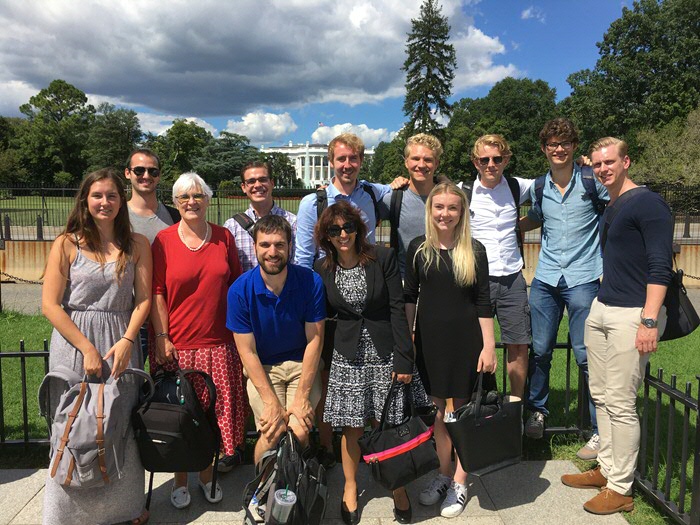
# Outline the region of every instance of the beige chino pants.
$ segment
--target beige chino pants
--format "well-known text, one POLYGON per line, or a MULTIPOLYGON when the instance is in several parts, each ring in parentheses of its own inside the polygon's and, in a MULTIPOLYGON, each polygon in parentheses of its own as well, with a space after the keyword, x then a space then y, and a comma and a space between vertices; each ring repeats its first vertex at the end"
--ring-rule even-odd
MULTIPOLYGON (((636 408, 637 392, 643 381, 646 367, 650 357, 649 353, 641 355, 635 347, 635 339, 640 323, 642 308, 632 308, 607 306, 594 299, 585 327, 584 340, 587 349, 590 393, 595 405, 600 438, 598 458, 602 473, 608 480, 607 487, 623 495, 631 495, 635 469, 639 450, 640 434, 639 420, 636 408)), ((659 335, 663 333, 666 322, 665 308, 661 308, 658 318, 659 335)))

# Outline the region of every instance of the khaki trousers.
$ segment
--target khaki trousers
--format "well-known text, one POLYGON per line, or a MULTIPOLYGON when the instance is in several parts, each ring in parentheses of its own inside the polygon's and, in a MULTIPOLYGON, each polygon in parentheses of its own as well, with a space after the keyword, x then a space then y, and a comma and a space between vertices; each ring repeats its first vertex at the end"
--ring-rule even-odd
MULTIPOLYGON (((595 405, 600 439, 598 458, 602 473, 608 480, 607 487, 623 495, 631 495, 639 447, 640 437, 639 419, 636 410, 637 392, 642 383, 650 354, 640 355, 635 346, 635 339, 640 323, 642 308, 635 308, 607 306, 595 299, 586 322, 584 340, 588 352, 589 384, 591 396, 595 405)), ((665 310, 662 306, 658 320, 659 334, 663 333, 666 322, 665 310)))

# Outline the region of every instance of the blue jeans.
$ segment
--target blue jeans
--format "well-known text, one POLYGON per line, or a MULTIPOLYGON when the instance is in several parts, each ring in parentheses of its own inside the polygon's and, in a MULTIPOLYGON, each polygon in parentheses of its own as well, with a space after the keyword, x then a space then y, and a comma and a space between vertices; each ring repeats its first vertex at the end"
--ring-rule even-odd
MULTIPOLYGON (((529 382, 528 409, 548 415, 547 405, 549 393, 549 380, 553 350, 557 337, 558 329, 566 306, 569 322, 569 333, 576 362, 583 372, 586 382, 588 382, 588 369, 586 349, 584 342, 585 321, 588 316, 593 300, 597 295, 600 284, 598 280, 572 287, 568 287, 563 275, 556 286, 551 286, 533 278, 529 299, 532 329, 532 342, 533 350, 530 356, 528 375, 529 382)), ((595 407, 589 393, 589 406, 593 431, 598 433, 595 407)))

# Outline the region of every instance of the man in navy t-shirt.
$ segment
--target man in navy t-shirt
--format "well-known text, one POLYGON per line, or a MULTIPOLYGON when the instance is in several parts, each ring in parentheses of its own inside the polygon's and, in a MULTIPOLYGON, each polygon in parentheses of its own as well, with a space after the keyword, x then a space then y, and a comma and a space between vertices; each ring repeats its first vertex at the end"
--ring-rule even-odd
POLYGON ((672 275, 672 253, 673 221, 669 207, 658 194, 637 185, 627 176, 630 162, 625 141, 607 136, 591 145, 591 158, 595 175, 608 191, 611 199, 603 217, 601 244, 603 251, 603 280, 586 322, 584 338, 588 353, 589 387, 596 409, 600 443, 597 459, 599 466, 585 473, 562 476, 562 483, 577 488, 603 488, 599 494, 584 504, 584 509, 595 514, 609 514, 633 509, 632 487, 639 448, 640 432, 636 404, 636 394, 643 380, 647 363, 665 327, 666 315, 663 303, 672 275))
POLYGON ((279 215, 267 215, 257 221, 253 229, 255 252, 259 266, 243 274, 231 286, 228 293, 227 326, 232 332, 248 380, 247 389, 250 403, 260 435, 255 448, 255 463, 259 461, 263 453, 275 446, 288 427, 304 446, 308 446, 308 438, 314 422, 314 411, 321 394, 319 368, 325 321, 325 291, 320 277, 311 270, 288 263, 292 232, 289 223, 279 215))

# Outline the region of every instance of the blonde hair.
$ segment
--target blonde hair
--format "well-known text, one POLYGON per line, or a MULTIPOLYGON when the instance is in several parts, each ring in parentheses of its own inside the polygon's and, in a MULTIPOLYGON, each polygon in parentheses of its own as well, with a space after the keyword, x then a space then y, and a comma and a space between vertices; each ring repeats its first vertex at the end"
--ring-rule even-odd
POLYGON ((623 140, 613 137, 604 137, 593 142, 590 147, 589 155, 598 150, 612 146, 616 146, 620 158, 624 158, 628 153, 628 147, 627 143, 623 140))
POLYGON ((421 145, 431 150, 435 158, 438 162, 443 152, 443 148, 439 139, 431 135, 424 133, 419 133, 408 138, 404 151, 404 158, 408 157, 410 154, 410 148, 415 145, 421 145))
POLYGON ((421 253, 425 261, 425 268, 428 269, 433 263, 439 268, 440 258, 439 253, 440 247, 437 230, 432 215, 432 205, 435 195, 451 194, 459 197, 462 209, 460 218, 454 232, 455 240, 454 246, 449 252, 452 261, 454 278, 457 285, 463 287, 473 285, 476 281, 476 261, 473 249, 470 228, 468 200, 465 193, 451 181, 438 183, 429 194, 425 208, 426 240, 419 246, 415 258, 421 253))
POLYGON ((477 139, 473 147, 471 155, 472 160, 476 160, 479 156, 479 149, 483 146, 489 146, 496 147, 503 156, 511 156, 512 153, 508 143, 502 135, 496 134, 486 134, 477 139))
POLYGON ((334 159, 334 149, 337 144, 344 144, 355 152, 359 157, 361 162, 364 157, 365 146, 364 143, 360 137, 351 133, 342 133, 331 140, 328 146, 328 158, 330 163, 333 163, 334 159))

